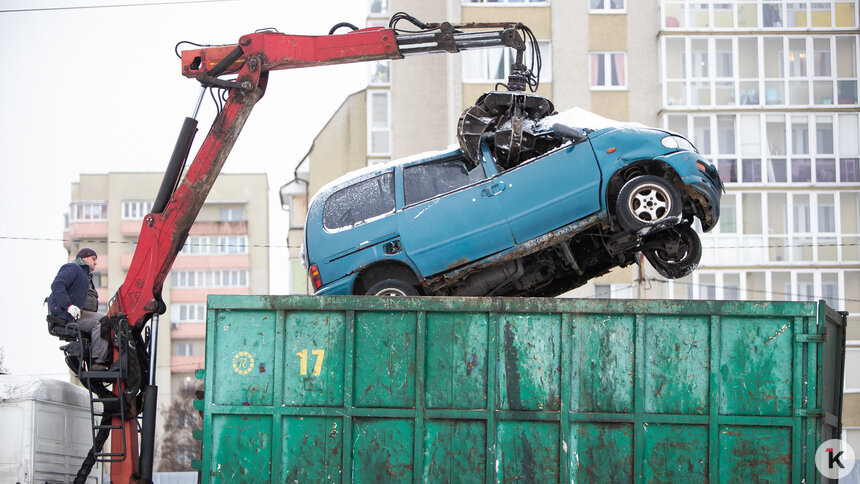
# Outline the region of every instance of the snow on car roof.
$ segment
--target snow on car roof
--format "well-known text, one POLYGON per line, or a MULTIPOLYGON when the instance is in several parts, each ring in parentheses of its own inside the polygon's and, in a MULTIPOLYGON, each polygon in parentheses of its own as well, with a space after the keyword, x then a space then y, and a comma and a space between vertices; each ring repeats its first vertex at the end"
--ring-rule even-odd
POLYGON ((349 181, 362 179, 371 174, 385 172, 397 166, 407 164, 415 161, 438 157, 449 154, 459 149, 459 145, 450 145, 445 149, 428 151, 411 155, 406 157, 372 165, 351 171, 323 185, 312 197, 309 206, 313 204, 319 195, 327 192, 337 186, 349 181))
POLYGON ((579 107, 575 107, 542 119, 537 123, 540 127, 547 130, 551 129, 552 125, 557 123, 576 128, 588 128, 596 130, 613 127, 628 127, 643 128, 648 127, 642 123, 634 122, 624 122, 601 116, 579 107))

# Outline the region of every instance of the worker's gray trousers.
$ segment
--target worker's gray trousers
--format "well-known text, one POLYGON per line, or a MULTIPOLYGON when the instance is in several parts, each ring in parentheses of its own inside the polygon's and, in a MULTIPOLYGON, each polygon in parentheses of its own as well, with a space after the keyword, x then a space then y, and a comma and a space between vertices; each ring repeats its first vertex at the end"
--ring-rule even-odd
POLYGON ((100 319, 105 316, 104 314, 90 311, 82 310, 80 318, 76 321, 81 331, 90 335, 91 341, 90 351, 93 362, 102 364, 107 361, 108 341, 102 337, 100 319))

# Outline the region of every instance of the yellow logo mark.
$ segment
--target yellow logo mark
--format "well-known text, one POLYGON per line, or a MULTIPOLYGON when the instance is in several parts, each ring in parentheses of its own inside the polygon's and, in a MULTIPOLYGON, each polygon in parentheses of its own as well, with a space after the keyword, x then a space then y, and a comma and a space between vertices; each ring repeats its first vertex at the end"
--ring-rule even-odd
POLYGON ((254 358, 249 352, 242 351, 235 354, 232 362, 233 366, 235 372, 241 375, 245 375, 251 372, 253 368, 255 363, 254 358))

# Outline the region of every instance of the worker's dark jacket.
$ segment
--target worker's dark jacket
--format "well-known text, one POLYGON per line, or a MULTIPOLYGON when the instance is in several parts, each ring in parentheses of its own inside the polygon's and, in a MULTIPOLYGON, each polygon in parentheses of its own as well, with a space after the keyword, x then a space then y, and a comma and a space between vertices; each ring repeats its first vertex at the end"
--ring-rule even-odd
POLYGON ((97 310, 97 298, 95 308, 92 308, 92 293, 97 294, 93 285, 89 268, 84 262, 81 266, 77 261, 62 265, 51 285, 51 294, 48 298, 48 305, 51 315, 70 321, 73 317, 66 311, 70 305, 74 305, 82 309, 97 310), (88 291, 91 291, 89 305, 87 305, 88 291))

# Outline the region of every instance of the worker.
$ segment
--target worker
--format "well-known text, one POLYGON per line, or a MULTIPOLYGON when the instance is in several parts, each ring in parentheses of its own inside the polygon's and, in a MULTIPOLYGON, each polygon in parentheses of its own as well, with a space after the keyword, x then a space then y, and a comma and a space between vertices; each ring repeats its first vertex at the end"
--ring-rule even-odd
POLYGON ((92 280, 92 273, 97 265, 97 254, 92 248, 83 248, 77 253, 75 261, 62 265, 51 285, 51 294, 48 299, 48 306, 52 315, 68 321, 76 321, 80 330, 90 335, 91 344, 90 353, 92 364, 88 370, 95 371, 102 371, 107 369, 108 343, 102 334, 102 325, 101 320, 105 315, 98 312, 98 295, 92 280))

